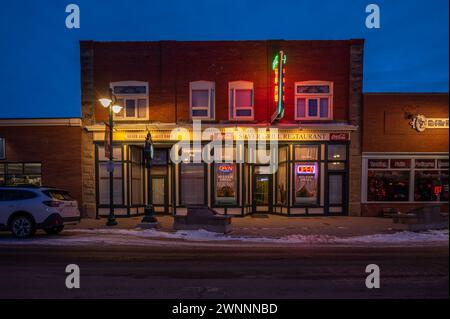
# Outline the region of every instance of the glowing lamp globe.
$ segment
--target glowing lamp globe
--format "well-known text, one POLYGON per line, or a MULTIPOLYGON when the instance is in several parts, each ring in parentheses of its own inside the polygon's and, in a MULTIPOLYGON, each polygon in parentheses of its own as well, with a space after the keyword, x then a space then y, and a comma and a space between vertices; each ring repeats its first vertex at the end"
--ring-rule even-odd
POLYGON ((106 108, 110 106, 109 105, 113 102, 110 99, 106 98, 101 98, 100 100, 99 98, 99 102, 103 105, 102 106, 106 108))
POLYGON ((117 114, 122 110, 122 106, 118 105, 113 105, 112 107, 112 111, 116 114, 117 114))

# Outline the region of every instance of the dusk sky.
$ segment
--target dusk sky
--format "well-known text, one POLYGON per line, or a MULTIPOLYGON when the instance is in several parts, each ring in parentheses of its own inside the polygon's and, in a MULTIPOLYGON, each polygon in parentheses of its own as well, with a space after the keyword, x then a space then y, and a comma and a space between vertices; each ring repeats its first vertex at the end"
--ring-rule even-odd
POLYGON ((317 1, 287 0, 201 0, 197 1, 151 0, 18 0, 2 2, 0 14, 0 91, 1 95, 0 118, 25 117, 80 117, 80 107, 79 40, 120 40, 254 40, 277 39, 338 39, 365 38, 364 92, 448 92, 449 68, 449 0, 389 0, 344 1, 328 0, 317 1), (365 25, 365 6, 371 3, 377 3, 381 10, 381 29, 367 29, 365 25), (65 25, 66 16, 65 7, 72 2, 79 5, 81 13, 81 29, 67 29, 65 25))

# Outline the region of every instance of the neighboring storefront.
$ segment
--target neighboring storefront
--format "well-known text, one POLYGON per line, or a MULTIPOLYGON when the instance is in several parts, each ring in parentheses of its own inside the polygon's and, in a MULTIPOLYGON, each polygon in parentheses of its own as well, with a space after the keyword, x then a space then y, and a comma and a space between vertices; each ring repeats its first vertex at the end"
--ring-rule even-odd
POLYGON ((448 94, 432 94, 408 93, 398 94, 381 93, 377 94, 365 94, 363 111, 364 117, 363 138, 362 183, 361 189, 362 207, 362 214, 366 216, 376 216, 381 214, 384 209, 394 209, 406 212, 414 208, 432 205, 439 205, 442 211, 448 212, 449 192, 449 159, 448 155, 449 129, 448 94))
POLYGON ((69 191, 82 205, 81 160, 81 120, 77 118, 43 118, 39 119, 0 119, 0 185, 32 184, 39 186, 44 185, 58 187, 69 191))
MULTIPOLYGON (((108 160, 105 156, 105 123, 109 116, 97 101, 111 89, 123 109, 114 116, 114 197, 115 213, 119 216, 131 216, 142 213, 146 204, 152 202, 157 212, 167 214, 183 214, 189 205, 201 205, 213 208, 220 213, 241 216, 254 213, 269 213, 297 216, 320 215, 360 215, 361 134, 363 40, 329 41, 281 41, 277 41, 149 42, 102 42, 84 41, 80 42, 81 62, 83 140, 83 191, 85 200, 84 206, 89 216, 105 216, 109 213, 108 160), (278 171, 273 174, 267 172, 267 165, 261 163, 250 147, 252 138, 241 141, 237 134, 232 136, 228 154, 232 154, 232 161, 209 163, 173 162, 169 151, 178 141, 169 137, 174 128, 184 128, 192 134, 194 120, 201 120, 203 134, 209 128, 218 128, 222 139, 227 139, 226 129, 242 130, 253 129, 279 129, 276 135, 269 134, 268 142, 278 140, 278 171), (152 198, 147 198, 148 171, 144 168, 142 152, 145 138, 149 131, 155 144, 155 157, 151 171, 152 198), (236 154, 240 154, 246 159, 242 163, 236 154)), ((200 139, 203 147, 214 139, 209 137, 200 139)), ((192 158, 196 157, 196 151, 191 151, 192 158)))

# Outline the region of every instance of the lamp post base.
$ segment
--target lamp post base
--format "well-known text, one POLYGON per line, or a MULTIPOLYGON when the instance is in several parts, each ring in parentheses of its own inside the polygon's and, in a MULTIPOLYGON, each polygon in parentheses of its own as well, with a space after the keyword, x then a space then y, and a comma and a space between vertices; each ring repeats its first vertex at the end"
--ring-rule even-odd
POLYGON ((107 226, 116 226, 118 224, 116 220, 114 219, 116 218, 108 218, 107 222, 106 223, 107 226))
POLYGON ((144 216, 141 222, 142 223, 159 223, 154 215, 153 205, 147 205, 144 210, 144 216))

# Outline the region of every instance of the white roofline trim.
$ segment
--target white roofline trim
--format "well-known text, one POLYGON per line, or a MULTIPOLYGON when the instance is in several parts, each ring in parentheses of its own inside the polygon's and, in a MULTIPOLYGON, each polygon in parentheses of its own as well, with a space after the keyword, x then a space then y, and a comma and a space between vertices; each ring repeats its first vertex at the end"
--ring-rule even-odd
POLYGON ((57 126, 73 126, 80 127, 82 123, 80 118, 32 118, 28 119, 0 119, 0 126, 57 126))

